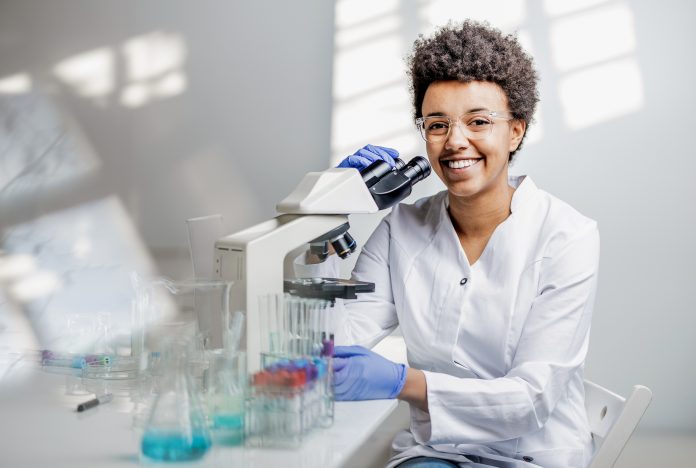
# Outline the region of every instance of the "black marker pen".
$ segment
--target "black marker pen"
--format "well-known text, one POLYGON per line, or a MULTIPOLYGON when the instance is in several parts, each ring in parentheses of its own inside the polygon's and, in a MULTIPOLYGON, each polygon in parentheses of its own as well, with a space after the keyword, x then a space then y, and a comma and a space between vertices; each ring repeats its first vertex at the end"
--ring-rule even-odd
POLYGON ((109 393, 99 396, 97 396, 93 399, 87 401, 77 405, 77 412, 81 412, 85 410, 89 409, 98 405, 106 403, 112 400, 113 396, 111 393, 109 393))

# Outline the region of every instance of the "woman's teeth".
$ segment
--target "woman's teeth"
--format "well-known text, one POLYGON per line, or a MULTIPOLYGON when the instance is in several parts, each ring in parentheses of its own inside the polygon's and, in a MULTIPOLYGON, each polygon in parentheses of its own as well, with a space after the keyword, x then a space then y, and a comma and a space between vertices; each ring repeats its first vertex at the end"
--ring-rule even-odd
POLYGON ((456 169, 464 168, 469 167, 479 162, 481 160, 479 159, 464 159, 462 160, 446 161, 446 163, 449 168, 456 169))

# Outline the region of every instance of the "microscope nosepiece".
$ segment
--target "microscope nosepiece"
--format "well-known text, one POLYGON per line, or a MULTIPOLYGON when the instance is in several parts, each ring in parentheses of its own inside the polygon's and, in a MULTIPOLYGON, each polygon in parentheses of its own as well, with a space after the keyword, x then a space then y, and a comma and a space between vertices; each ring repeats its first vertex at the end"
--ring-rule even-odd
POLYGON ((352 236, 346 231, 344 234, 336 238, 331 241, 333 247, 340 258, 345 259, 356 250, 356 242, 352 236))

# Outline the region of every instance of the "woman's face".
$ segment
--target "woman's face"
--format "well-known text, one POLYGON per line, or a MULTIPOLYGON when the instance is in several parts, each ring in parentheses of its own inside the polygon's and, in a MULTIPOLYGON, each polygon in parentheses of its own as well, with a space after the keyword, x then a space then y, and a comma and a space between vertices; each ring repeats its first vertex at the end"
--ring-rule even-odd
MULTIPOLYGON (((451 195, 468 198, 485 193, 490 190, 507 188, 508 166, 509 154, 519 146, 525 130, 525 121, 494 119, 490 133, 481 139, 468 139, 471 135, 466 128, 466 120, 451 126, 448 136, 442 141, 434 143, 426 142, 428 156, 432 167, 447 187, 451 195)), ((494 83, 477 81, 465 83, 457 81, 442 81, 432 83, 426 91, 422 106, 423 117, 440 115, 450 117, 453 123, 460 116, 475 111, 489 112, 494 111, 506 116, 510 117, 506 95, 500 86, 494 83)))

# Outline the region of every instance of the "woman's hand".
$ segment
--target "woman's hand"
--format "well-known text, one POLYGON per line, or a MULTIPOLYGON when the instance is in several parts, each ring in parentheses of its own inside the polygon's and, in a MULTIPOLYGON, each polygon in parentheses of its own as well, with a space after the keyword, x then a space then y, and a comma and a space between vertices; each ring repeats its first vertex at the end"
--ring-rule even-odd
POLYGON ((395 363, 361 346, 336 346, 334 353, 334 392, 336 400, 357 400, 390 399, 396 398, 401 392, 406 381, 407 374, 405 365, 395 363))
POLYGON ((395 167, 395 161, 393 160, 399 156, 399 152, 396 150, 391 148, 372 145, 368 144, 354 153, 354 154, 346 157, 337 167, 342 168, 354 168, 360 171, 364 169, 377 160, 382 160, 388 163, 391 167, 395 167))

